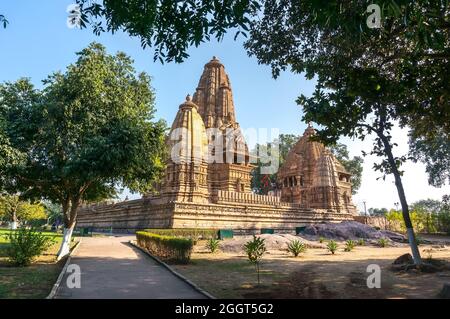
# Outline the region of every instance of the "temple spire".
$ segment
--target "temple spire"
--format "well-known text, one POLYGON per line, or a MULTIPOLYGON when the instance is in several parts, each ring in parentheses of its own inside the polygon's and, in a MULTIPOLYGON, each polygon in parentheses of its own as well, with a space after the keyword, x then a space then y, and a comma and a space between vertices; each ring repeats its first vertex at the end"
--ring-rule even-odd
POLYGON ((231 84, 228 76, 222 63, 214 56, 205 66, 197 87, 196 91, 193 97, 193 101, 199 108, 199 113, 202 117, 207 128, 212 127, 238 127, 236 120, 231 84))

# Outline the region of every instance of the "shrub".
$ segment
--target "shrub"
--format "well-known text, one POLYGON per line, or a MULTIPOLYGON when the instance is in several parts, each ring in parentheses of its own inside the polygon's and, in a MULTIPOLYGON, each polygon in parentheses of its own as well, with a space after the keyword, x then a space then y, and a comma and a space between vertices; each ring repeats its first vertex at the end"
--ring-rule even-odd
POLYGON ((384 248, 382 247, 387 247, 389 242, 388 241, 387 239, 383 237, 383 238, 378 239, 378 246, 384 248))
POLYGON ((179 237, 186 238, 190 238, 195 241, 199 239, 206 239, 217 238, 217 229, 196 229, 184 228, 182 229, 145 229, 144 232, 146 232, 164 236, 179 237))
POLYGON ((365 240, 362 238, 360 238, 357 243, 359 246, 364 246, 365 244, 365 240))
POLYGON ((40 232, 38 232, 33 229, 19 228, 19 230, 8 232, 5 236, 10 242, 6 250, 7 256, 12 263, 17 266, 26 266, 32 263, 34 259, 47 250, 51 245, 55 243, 54 237, 50 237, 40 232))
POLYGON ((193 240, 189 238, 182 238, 170 236, 165 236, 157 234, 146 232, 139 231, 141 232, 136 232, 136 236, 138 245, 148 250, 152 254, 166 261, 177 263, 182 263, 184 264, 189 262, 193 246, 193 240))
POLYGON ((216 239, 212 238, 210 238, 207 243, 206 246, 208 250, 210 250, 211 253, 215 253, 218 250, 220 241, 216 239))
POLYGON ((321 243, 325 242, 325 238, 321 236, 320 238, 319 236, 319 243, 321 243))
POLYGON ((294 255, 296 257, 301 253, 305 252, 306 250, 307 249, 305 244, 300 242, 299 240, 292 240, 288 245, 288 251, 294 255))
POLYGON ((260 284, 260 261, 262 257, 266 251, 265 242, 264 244, 265 239, 257 237, 254 235, 252 240, 248 242, 244 245, 244 248, 250 262, 255 265, 257 276, 258 284, 260 284))
POLYGON ((336 251, 338 247, 337 243, 333 240, 330 240, 327 245, 327 249, 333 254, 335 254, 336 251))
POLYGON ((344 251, 349 252, 353 250, 356 244, 355 241, 351 240, 347 240, 345 246, 344 251))
POLYGON ((441 231, 449 235, 450 235, 450 210, 446 209, 442 209, 437 218, 438 219, 439 229, 441 231))

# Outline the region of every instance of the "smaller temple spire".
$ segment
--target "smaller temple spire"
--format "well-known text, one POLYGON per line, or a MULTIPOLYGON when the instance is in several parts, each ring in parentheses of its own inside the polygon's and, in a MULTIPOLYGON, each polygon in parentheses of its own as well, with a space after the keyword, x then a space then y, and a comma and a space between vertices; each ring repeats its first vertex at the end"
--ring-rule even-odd
POLYGON ((310 136, 315 134, 316 133, 315 130, 312 125, 312 122, 308 122, 307 125, 307 126, 306 130, 305 130, 303 135, 306 136, 310 136))
POLYGON ((179 108, 181 109, 186 108, 196 108, 194 109, 198 110, 198 106, 193 102, 191 97, 190 94, 188 94, 185 99, 185 102, 181 104, 179 108))

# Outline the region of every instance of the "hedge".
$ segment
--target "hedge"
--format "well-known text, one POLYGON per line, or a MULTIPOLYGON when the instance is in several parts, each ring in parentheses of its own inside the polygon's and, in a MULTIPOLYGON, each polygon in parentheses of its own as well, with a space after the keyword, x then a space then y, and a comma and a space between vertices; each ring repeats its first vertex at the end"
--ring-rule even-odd
POLYGON ((180 229, 146 229, 143 231, 164 236, 181 237, 186 238, 190 238, 195 241, 199 239, 210 239, 212 238, 216 239, 218 234, 218 229, 201 229, 185 228, 180 229))
POLYGON ((181 263, 185 264, 189 262, 193 246, 193 240, 189 238, 182 238, 171 236, 166 236, 148 232, 144 231, 136 232, 137 244, 141 247, 146 249, 152 254, 156 256, 165 261, 176 263, 181 263))

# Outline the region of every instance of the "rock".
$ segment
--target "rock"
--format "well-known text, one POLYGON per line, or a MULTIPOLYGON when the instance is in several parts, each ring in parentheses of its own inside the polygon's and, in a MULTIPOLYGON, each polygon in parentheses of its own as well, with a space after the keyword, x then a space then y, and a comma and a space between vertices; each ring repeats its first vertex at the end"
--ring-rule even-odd
MULTIPOLYGON (((266 247, 268 251, 286 251, 289 243, 294 240, 297 240, 305 244, 309 248, 326 248, 326 244, 321 244, 307 240, 299 236, 288 234, 261 234, 256 237, 264 238, 266 247)), ((244 251, 243 247, 247 241, 252 240, 253 236, 237 236, 233 238, 221 241, 220 246, 221 251, 228 253, 240 253, 244 251)))
POLYGON ((381 233, 386 237, 394 241, 403 243, 408 242, 408 241, 404 235, 391 231, 385 230, 381 230, 380 233, 381 233))
POLYGON ((414 264, 413 257, 408 253, 405 254, 400 256, 401 257, 396 258, 394 262, 393 261, 393 265, 401 265, 410 264, 414 264))
POLYGON ((439 295, 440 298, 446 299, 450 299, 450 283, 444 283, 443 287, 439 295))
POLYGON ((381 231, 377 230, 373 227, 354 221, 345 221, 340 223, 327 223, 310 225, 305 228, 302 235, 309 236, 310 239, 317 240, 318 237, 324 237, 328 239, 341 240, 349 240, 347 239, 357 240, 361 238, 368 240, 377 240, 381 238, 386 238, 392 241, 401 242, 405 242, 406 240, 405 236, 394 232, 382 230, 381 231))

